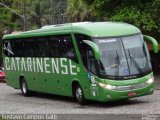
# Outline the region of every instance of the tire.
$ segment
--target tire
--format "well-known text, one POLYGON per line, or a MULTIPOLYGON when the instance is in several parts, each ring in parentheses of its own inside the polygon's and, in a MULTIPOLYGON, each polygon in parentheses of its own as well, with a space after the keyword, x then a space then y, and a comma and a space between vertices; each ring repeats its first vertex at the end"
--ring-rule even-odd
POLYGON ((31 94, 31 93, 28 89, 27 84, 25 80, 26 79, 22 79, 20 82, 20 86, 22 94, 27 97, 28 96, 32 95, 31 94))
POLYGON ((74 90, 74 96, 79 104, 81 105, 85 105, 86 104, 86 100, 85 100, 82 88, 81 89, 80 85, 77 85, 74 90))

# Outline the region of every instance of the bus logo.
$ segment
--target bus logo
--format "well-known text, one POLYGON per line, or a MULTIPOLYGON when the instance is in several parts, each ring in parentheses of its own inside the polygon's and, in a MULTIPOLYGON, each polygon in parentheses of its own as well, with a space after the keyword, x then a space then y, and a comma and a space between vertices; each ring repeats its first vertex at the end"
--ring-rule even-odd
POLYGON ((130 85, 130 89, 134 89, 136 87, 132 85, 131 87, 130 85))

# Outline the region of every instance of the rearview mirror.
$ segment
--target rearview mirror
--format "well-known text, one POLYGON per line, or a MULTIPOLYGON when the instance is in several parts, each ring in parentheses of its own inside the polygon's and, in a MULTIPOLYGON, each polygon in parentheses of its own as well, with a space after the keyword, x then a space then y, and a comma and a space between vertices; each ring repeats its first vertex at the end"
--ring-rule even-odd
POLYGON ((83 42, 90 46, 93 50, 96 61, 97 60, 101 59, 100 58, 100 52, 98 47, 94 42, 87 40, 83 40, 83 42))
POLYGON ((143 35, 145 39, 151 42, 152 42, 154 53, 158 53, 159 49, 158 48, 158 43, 153 37, 145 35, 143 35))

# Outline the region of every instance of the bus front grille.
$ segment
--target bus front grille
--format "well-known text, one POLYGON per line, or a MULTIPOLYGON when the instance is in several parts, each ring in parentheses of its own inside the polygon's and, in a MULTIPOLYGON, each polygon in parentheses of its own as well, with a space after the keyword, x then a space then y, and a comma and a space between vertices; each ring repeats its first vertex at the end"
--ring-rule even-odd
POLYGON ((143 88, 149 85, 148 83, 141 83, 143 84, 139 84, 127 86, 118 86, 113 89, 114 90, 120 91, 131 90, 143 88))

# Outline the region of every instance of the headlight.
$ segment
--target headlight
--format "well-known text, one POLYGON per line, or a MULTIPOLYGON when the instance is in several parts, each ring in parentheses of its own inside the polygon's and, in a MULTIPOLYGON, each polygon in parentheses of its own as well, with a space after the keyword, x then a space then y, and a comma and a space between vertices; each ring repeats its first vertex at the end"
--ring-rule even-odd
POLYGON ((154 82, 154 77, 150 78, 146 83, 150 83, 149 84, 154 82))
POLYGON ((103 88, 111 90, 115 88, 117 86, 108 85, 110 84, 99 83, 99 85, 103 88))

